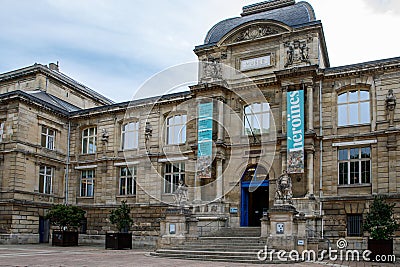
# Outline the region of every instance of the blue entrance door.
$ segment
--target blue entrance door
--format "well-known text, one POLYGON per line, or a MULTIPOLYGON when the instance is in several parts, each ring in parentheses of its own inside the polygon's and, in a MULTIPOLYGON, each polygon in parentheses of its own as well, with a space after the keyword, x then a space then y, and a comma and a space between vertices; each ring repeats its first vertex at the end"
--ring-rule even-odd
POLYGON ((269 180, 264 180, 260 181, 241 181, 241 212, 240 225, 244 227, 249 226, 260 226, 260 220, 264 212, 268 209, 269 195, 269 180))

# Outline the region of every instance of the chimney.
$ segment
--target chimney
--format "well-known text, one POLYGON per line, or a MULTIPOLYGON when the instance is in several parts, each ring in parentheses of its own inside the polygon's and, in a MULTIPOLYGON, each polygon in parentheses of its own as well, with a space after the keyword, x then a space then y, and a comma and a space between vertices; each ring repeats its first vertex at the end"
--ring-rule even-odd
POLYGON ((59 63, 57 60, 57 64, 55 63, 49 63, 49 69, 54 70, 58 72, 59 72, 59 63))

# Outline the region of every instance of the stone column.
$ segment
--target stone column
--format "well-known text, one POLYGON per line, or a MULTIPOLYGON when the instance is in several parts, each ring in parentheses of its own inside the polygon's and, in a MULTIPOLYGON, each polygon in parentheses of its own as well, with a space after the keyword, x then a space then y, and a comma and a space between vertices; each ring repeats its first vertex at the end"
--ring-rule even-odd
POLYGON ((217 142, 222 142, 224 139, 224 98, 222 97, 217 98, 218 102, 217 101, 218 105, 218 129, 217 142))
POLYGON ((217 158, 216 165, 216 200, 221 199, 222 199, 224 195, 223 184, 224 186, 223 179, 223 168, 222 163, 223 159, 221 158, 217 158))
POLYGON ((313 115, 313 89, 312 85, 306 85, 305 88, 307 91, 307 127, 307 131, 313 131, 314 129, 313 124, 314 126, 313 115))
POLYGON ((281 165, 282 169, 281 173, 282 172, 285 170, 287 170, 287 156, 286 147, 285 150, 281 150, 280 152, 281 156, 281 165))
POLYGON ((314 195, 314 177, 313 173, 314 157, 314 152, 311 150, 310 150, 306 152, 307 154, 307 188, 308 192, 307 195, 310 196, 314 195))
POLYGON ((282 88, 281 101, 281 109, 282 115, 281 113, 282 126, 281 131, 282 129, 282 133, 287 133, 286 129, 287 121, 287 100, 286 102, 287 95, 286 97, 287 92, 287 88, 283 86, 282 88))
POLYGON ((200 202, 202 200, 201 195, 201 190, 200 179, 196 177, 195 179, 194 196, 194 202, 200 202))

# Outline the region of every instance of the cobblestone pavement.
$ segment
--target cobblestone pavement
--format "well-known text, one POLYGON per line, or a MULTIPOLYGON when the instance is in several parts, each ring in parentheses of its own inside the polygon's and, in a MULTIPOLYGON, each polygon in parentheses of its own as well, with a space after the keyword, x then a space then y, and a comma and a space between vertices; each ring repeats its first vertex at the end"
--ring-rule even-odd
MULTIPOLYGON (((161 267, 184 266, 210 266, 214 267, 243 266, 277 266, 272 264, 256 265, 236 263, 197 261, 160 258, 149 256, 149 251, 143 250, 105 250, 104 247, 92 246, 66 247, 54 247, 47 245, 0 245, 0 266, 52 266, 56 267, 73 266, 94 266, 98 267, 123 266, 138 266, 143 267, 152 266, 161 267)), ((294 266, 298 267, 331 266, 339 267, 346 266, 356 267, 363 266, 400 266, 395 264, 384 264, 357 262, 359 263, 333 262, 328 262, 314 263, 308 262, 286 265, 291 267, 294 266)))

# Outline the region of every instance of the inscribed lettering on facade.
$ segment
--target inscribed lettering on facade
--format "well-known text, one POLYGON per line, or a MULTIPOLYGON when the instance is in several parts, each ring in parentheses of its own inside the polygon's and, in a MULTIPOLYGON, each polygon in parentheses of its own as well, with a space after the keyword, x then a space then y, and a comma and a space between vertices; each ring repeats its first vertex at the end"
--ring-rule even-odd
POLYGON ((211 169, 212 161, 212 136, 213 114, 213 102, 207 103, 200 103, 198 110, 198 150, 197 157, 196 172, 197 178, 211 178, 211 174, 212 168, 211 169))
POLYGON ((287 173, 304 173, 304 90, 293 91, 287 92, 287 173))

